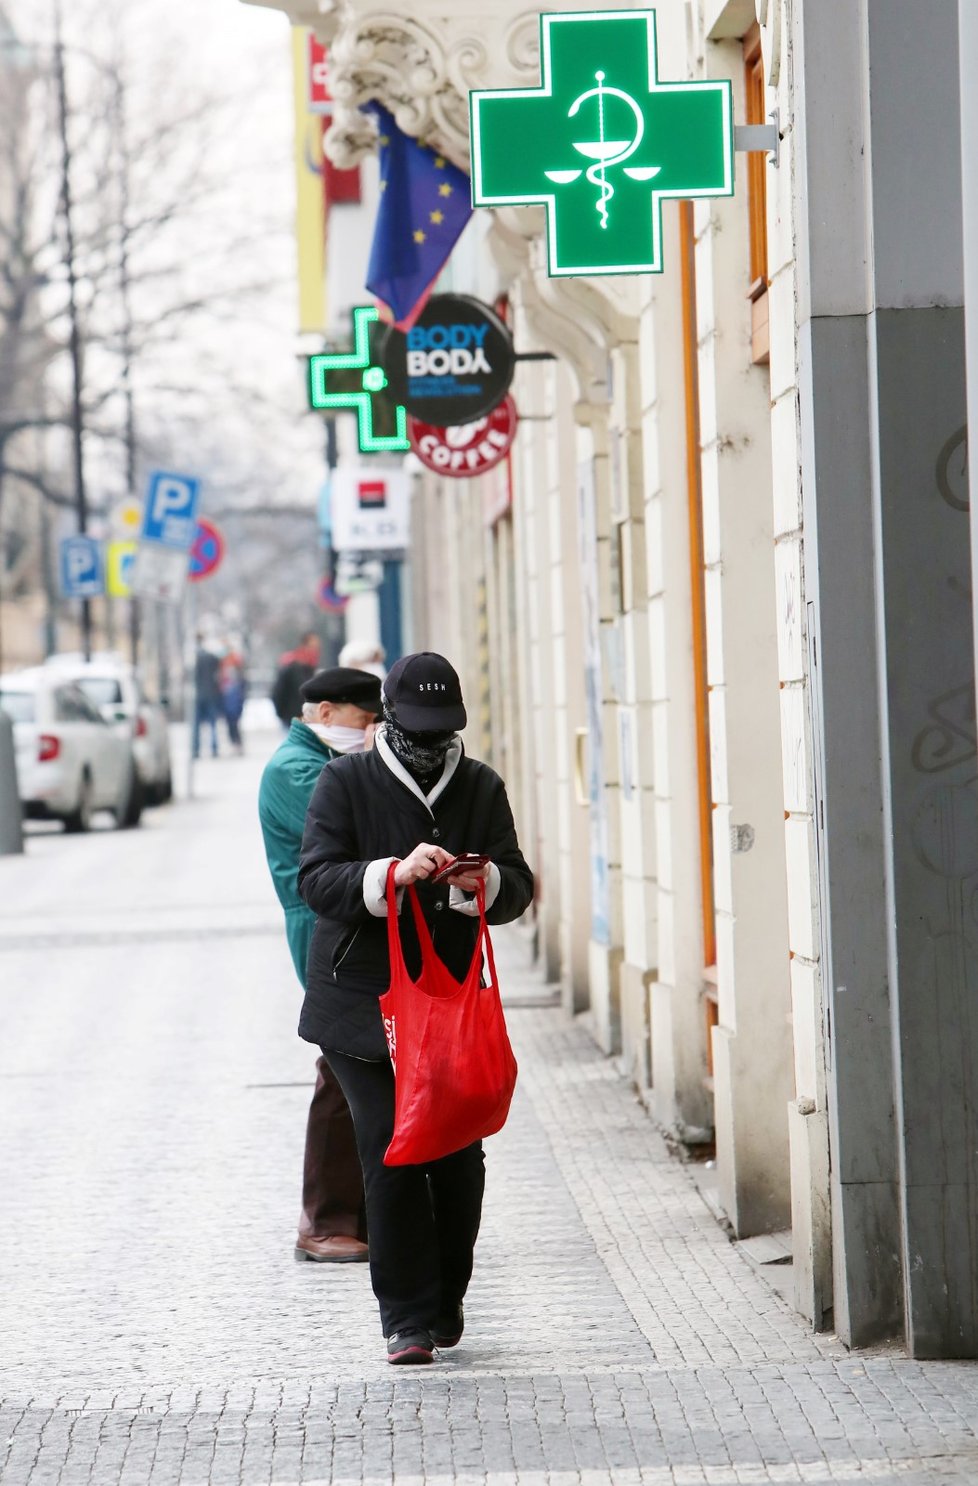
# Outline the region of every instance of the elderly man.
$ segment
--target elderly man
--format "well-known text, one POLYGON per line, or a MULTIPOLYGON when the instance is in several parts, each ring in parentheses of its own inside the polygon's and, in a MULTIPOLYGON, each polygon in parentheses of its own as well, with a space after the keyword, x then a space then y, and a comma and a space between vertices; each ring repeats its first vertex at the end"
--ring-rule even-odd
MULTIPOLYGON (((299 981, 305 989, 308 948, 317 916, 298 896, 297 875, 307 806, 323 767, 342 755, 364 751, 371 741, 372 727, 381 709, 379 679, 359 670, 338 667, 317 672, 301 688, 303 718, 291 720, 290 731, 264 769, 259 792, 259 813, 267 858, 276 892, 285 911, 288 942, 299 981)), ((367 1260, 362 1176, 349 1107, 324 1057, 317 1060, 317 1079, 308 1116, 304 1165, 302 1211, 295 1251, 297 1261, 351 1262, 367 1260)))

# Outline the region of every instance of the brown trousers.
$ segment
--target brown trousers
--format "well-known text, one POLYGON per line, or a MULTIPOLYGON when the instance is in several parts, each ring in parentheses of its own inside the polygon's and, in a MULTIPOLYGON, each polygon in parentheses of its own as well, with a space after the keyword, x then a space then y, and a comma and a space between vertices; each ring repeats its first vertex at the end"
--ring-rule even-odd
POLYGON ((324 1058, 317 1059, 317 1078, 308 1114, 303 1173, 302 1212, 299 1227, 300 1237, 326 1237, 340 1235, 367 1240, 362 1173, 350 1110, 335 1077, 324 1058))

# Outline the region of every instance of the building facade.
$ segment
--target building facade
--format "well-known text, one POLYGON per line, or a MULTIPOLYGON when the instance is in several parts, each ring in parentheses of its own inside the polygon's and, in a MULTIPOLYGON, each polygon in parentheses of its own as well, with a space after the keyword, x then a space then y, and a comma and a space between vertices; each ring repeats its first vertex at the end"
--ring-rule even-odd
MULTIPOLYGON (((737 1237, 790 1230, 796 1308, 852 1345, 898 1335, 915 1356, 978 1356, 976 887, 978 844, 967 468, 958 14, 955 0, 665 0, 656 7, 660 77, 731 80, 737 124, 777 123, 778 154, 738 152, 733 197, 663 206, 664 272, 635 278, 548 279, 539 208, 477 212, 478 250, 452 268, 455 286, 504 305, 521 353, 514 389, 523 422, 510 464, 477 482, 419 475, 414 503, 414 643, 449 650, 478 706, 477 748, 505 773, 538 876, 535 945, 544 971, 641 1093, 655 1122, 693 1153, 715 1149, 715 1204, 737 1237)), ((421 0, 407 19, 374 0, 275 3, 329 44, 336 111, 327 147, 345 165, 373 145, 357 106, 379 97, 404 127, 468 168, 468 88, 538 84, 538 14, 513 0, 495 6, 421 0)))

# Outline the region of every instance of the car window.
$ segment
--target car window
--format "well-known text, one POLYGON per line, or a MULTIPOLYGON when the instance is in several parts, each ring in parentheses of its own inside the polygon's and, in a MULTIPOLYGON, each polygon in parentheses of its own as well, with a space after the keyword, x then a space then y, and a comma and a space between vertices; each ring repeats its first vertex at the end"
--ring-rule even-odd
POLYGON ((80 703, 84 700, 79 693, 68 687, 58 687, 54 692, 55 714, 55 720, 62 722, 72 722, 80 720, 84 715, 80 709, 80 703))
POLYGON ((0 706, 14 723, 29 723, 36 721, 36 710, 34 693, 4 689, 0 693, 0 706))
POLYGON ((104 726, 104 720, 101 713, 98 709, 78 687, 73 687, 74 699, 80 719, 104 726))
POLYGON ((96 707, 120 704, 124 701, 120 684, 116 679, 109 677, 86 677, 78 677, 76 684, 81 691, 96 707))

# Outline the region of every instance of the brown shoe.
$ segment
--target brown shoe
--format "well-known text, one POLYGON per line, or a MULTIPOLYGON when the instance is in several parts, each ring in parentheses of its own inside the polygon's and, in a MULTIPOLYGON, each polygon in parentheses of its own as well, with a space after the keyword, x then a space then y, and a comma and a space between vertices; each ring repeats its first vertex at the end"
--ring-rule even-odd
POLYGON ((323 1236, 307 1236, 301 1235, 297 1238, 294 1256, 297 1262, 309 1261, 325 1263, 365 1262, 368 1258, 368 1245, 353 1237, 343 1235, 323 1236))

